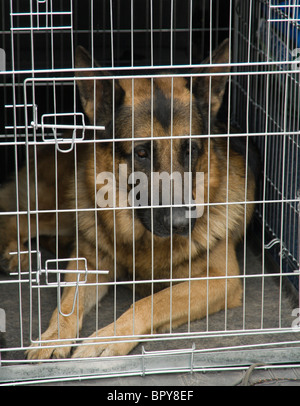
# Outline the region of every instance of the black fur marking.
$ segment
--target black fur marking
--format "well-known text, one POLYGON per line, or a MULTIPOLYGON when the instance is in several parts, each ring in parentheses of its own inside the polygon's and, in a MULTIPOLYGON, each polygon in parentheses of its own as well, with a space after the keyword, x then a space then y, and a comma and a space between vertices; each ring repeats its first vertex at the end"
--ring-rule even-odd
MULTIPOLYGON (((175 117, 177 113, 182 113, 182 105, 179 101, 175 99, 171 100, 171 98, 167 97, 159 87, 154 85, 153 98, 153 118, 159 122, 164 130, 168 130, 170 128, 172 121, 172 117, 176 118, 175 117)), ((136 112, 135 119, 138 123, 139 114, 141 114, 141 120, 143 117, 148 119, 151 118, 152 111, 152 104, 150 99, 144 101, 141 105, 136 108, 136 112)))
POLYGON ((159 122, 164 129, 168 129, 170 127, 171 123, 171 108, 172 106, 171 99, 166 97, 161 90, 157 87, 155 87, 154 93, 153 108, 153 112, 154 116, 159 122))

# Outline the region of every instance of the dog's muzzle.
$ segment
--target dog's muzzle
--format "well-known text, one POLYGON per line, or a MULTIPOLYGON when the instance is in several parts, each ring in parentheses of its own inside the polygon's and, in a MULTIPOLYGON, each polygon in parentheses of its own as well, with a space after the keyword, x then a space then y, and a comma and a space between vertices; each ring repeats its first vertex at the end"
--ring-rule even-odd
POLYGON ((163 237, 168 237, 175 234, 184 236, 188 236, 192 231, 196 223, 196 219, 190 214, 197 209, 194 207, 190 207, 181 207, 159 208, 153 208, 153 214, 151 213, 151 209, 137 209, 137 215, 140 220, 146 229, 158 236, 163 237))

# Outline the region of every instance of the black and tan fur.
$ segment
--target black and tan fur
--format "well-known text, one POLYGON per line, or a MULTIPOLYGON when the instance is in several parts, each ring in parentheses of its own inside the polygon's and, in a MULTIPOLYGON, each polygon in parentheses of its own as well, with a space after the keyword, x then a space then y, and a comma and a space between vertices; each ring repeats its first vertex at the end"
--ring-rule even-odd
MULTIPOLYGON (((217 132, 216 119, 225 91, 228 68, 214 66, 193 72, 204 74, 193 79, 191 96, 191 84, 189 79, 183 77, 147 79, 143 78, 111 80, 82 80, 84 76, 94 77, 95 72, 89 70, 91 63, 88 53, 79 47, 76 53, 76 66, 84 69, 76 75, 83 108, 91 124, 105 125, 106 130, 96 135, 106 141, 77 146, 77 178, 75 183, 73 154, 58 154, 57 178, 58 182, 58 209, 90 208, 91 211, 78 211, 78 244, 71 257, 87 257, 89 270, 108 269, 110 274, 99 276, 98 297, 94 285, 79 288, 76 310, 66 318, 54 311, 48 328, 42 336, 42 340, 71 339, 77 336, 77 319, 81 328, 84 316, 107 292, 107 287, 100 282, 114 281, 114 269, 118 280, 133 280, 133 267, 136 280, 171 279, 170 268, 174 279, 197 277, 196 281, 172 283, 172 303, 170 303, 170 282, 154 283, 154 296, 150 295, 150 284, 136 284, 136 291, 145 296, 123 314, 116 322, 96 332, 94 345, 80 346, 73 353, 74 357, 122 355, 130 352, 136 343, 113 340, 109 343, 101 343, 101 336, 137 336, 169 330, 171 304, 172 328, 223 309, 240 306, 242 290, 240 278, 217 278, 221 276, 238 276, 239 270, 234 246, 243 235, 245 222, 249 223, 254 208, 250 204, 216 205, 212 203, 245 201, 245 175, 248 170, 246 199, 253 202, 255 189, 254 176, 246 167, 244 157, 232 149, 227 149, 227 139, 192 138, 191 143, 179 136, 204 134, 217 132), (119 163, 127 163, 130 170, 143 171, 150 177, 152 148, 153 170, 159 172, 186 171, 205 172, 205 201, 210 203, 209 209, 205 205, 204 214, 189 226, 181 219, 185 211, 175 210, 171 221, 168 209, 153 209, 153 225, 147 209, 123 210, 99 210, 95 216, 95 184, 97 174, 107 170, 118 174, 119 163), (132 136, 132 130, 136 139, 132 152, 132 142, 125 139, 132 136), (124 140, 115 143, 114 162, 112 137, 124 140), (210 78, 206 73, 223 73, 210 78), (77 203, 75 199, 75 187, 77 187, 77 203), (172 140, 163 137, 172 135, 172 140)), ((48 147, 37 152, 38 170, 38 210, 55 209, 54 147, 48 147)), ((8 252, 18 250, 16 220, 14 216, 1 216, 0 250, 3 267, 12 271, 17 265, 17 258, 8 252)), ((29 359, 69 357, 71 346, 59 347, 59 341, 56 348, 33 344, 27 355, 29 359)), ((74 238, 74 213, 60 213, 58 219, 59 233, 66 238, 74 238)), ((55 236, 56 213, 39 214, 39 235, 55 236)), ((1 191, 0 207, 2 211, 15 210, 14 184, 8 183, 1 191)), ((67 315, 72 309, 75 287, 65 287, 61 302, 61 311, 67 315)), ((20 194, 19 198, 20 210, 27 210, 26 169, 19 171, 20 194)), ((224 41, 214 53, 213 63, 228 63, 228 42, 224 41)), ((19 249, 24 250, 28 237, 27 216, 20 216, 20 236, 19 249)), ((35 208, 34 170, 30 170, 31 207, 35 208)), ((27 266, 27 255, 20 255, 22 269, 27 266)), ((76 281, 76 274, 66 274, 66 281, 76 281)), ((69 263, 68 270, 78 269, 75 260, 69 263)), ((87 282, 95 282, 95 274, 88 274, 87 282)), ((32 238, 35 230, 35 216, 32 216, 32 238)))

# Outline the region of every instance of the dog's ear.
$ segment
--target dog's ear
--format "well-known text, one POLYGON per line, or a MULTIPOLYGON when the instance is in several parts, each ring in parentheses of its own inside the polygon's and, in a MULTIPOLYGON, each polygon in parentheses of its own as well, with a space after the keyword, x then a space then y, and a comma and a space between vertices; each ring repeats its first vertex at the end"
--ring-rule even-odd
POLYGON ((229 43, 228 39, 225 39, 216 50, 214 50, 211 57, 206 58, 203 62, 203 64, 211 64, 211 66, 194 70, 195 73, 207 73, 208 76, 195 77, 193 85, 193 90, 202 111, 208 116, 209 108, 209 101, 210 103, 210 118, 212 123, 218 112, 222 102, 228 78, 229 76, 225 74, 230 71, 229 65, 222 67, 213 66, 216 64, 228 64, 229 60, 229 43), (218 74, 223 73, 225 75, 214 75, 214 73, 218 74))
MULTIPOLYGON (((123 90, 119 84, 118 80, 105 79, 107 72, 92 70, 92 58, 86 49, 81 46, 77 46, 75 53, 75 68, 87 69, 76 72, 76 77, 81 78, 85 77, 89 79, 81 79, 76 81, 79 91, 82 106, 92 125, 99 123, 99 125, 104 124, 111 120, 112 114, 112 105, 114 100, 116 105, 120 104, 124 94, 123 90)), ((94 62, 94 67, 100 67, 95 60, 94 62)))

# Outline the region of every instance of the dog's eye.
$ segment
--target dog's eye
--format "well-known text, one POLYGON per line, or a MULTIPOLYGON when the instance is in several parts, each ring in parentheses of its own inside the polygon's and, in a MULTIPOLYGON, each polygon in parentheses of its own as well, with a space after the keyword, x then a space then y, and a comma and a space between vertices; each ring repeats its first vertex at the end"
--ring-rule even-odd
POLYGON ((200 146, 197 141, 189 140, 185 140, 182 147, 183 147, 182 152, 182 158, 183 164, 185 168, 189 168, 191 164, 193 166, 197 160, 201 153, 200 146))
POLYGON ((144 148, 140 147, 135 149, 135 154, 137 158, 142 160, 145 159, 149 158, 149 156, 148 151, 144 148))
POLYGON ((188 141, 186 148, 186 155, 189 156, 190 154, 193 155, 198 152, 198 146, 194 143, 189 143, 188 141))

